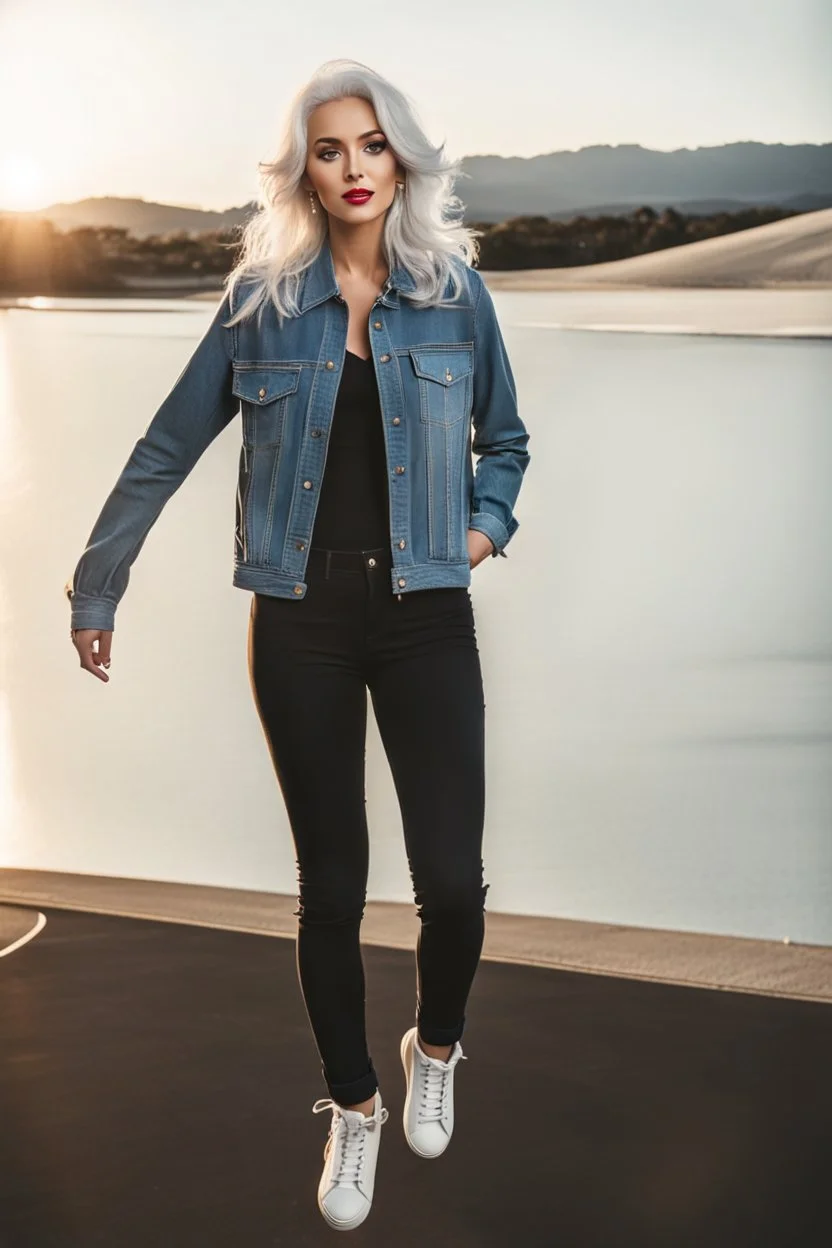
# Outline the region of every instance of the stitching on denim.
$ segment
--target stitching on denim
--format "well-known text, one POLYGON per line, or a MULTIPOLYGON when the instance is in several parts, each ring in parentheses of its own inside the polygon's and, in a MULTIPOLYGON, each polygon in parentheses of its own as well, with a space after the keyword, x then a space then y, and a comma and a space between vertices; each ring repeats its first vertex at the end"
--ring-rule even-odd
POLYGON ((278 360, 271 359, 267 360, 235 360, 234 365, 235 372, 262 371, 281 371, 302 368, 317 368, 318 360, 298 359, 287 358, 278 360))
POLYGON ((443 448, 442 471, 444 479, 446 511, 444 521, 444 548, 442 557, 449 558, 452 550, 451 533, 451 508, 450 504, 451 456, 452 449, 451 438, 451 432, 448 422, 449 407, 448 402, 449 387, 443 386, 443 420, 442 424, 443 432, 443 448))
MULTIPOLYGON (((434 490, 433 481, 431 431, 433 427, 428 420, 422 422, 426 460, 425 470, 427 505, 428 551, 431 558, 435 557, 436 536, 433 522, 434 502, 434 490)), ((424 379, 420 378, 420 385, 427 384, 424 379)))
POLYGON ((429 351, 473 350, 475 341, 446 342, 433 342, 414 344, 403 347, 393 348, 395 355, 406 355, 412 352, 429 351))
POLYGON ((247 477, 244 496, 241 511, 243 558, 248 562, 249 548, 249 539, 251 535, 251 521, 250 508, 256 451, 244 446, 243 450, 247 471, 247 477))
POLYGON ((283 442, 282 441, 273 448, 273 460, 268 503, 268 517, 265 529, 261 553, 261 563, 271 566, 268 556, 271 543, 275 505, 275 500, 277 477, 282 455, 283 442))

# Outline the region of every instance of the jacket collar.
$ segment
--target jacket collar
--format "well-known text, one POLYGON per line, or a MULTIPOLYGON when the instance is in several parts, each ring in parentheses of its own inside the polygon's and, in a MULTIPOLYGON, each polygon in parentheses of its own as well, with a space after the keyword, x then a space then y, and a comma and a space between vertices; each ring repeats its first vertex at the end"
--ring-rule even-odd
MULTIPOLYGON (((319 254, 310 266, 303 272, 298 299, 298 304, 301 313, 327 299, 341 293, 336 277, 328 236, 323 241, 319 254)), ((397 307, 399 298, 398 292, 402 290, 411 291, 415 290, 415 281, 407 269, 396 265, 391 271, 380 297, 383 304, 389 307, 397 307)))

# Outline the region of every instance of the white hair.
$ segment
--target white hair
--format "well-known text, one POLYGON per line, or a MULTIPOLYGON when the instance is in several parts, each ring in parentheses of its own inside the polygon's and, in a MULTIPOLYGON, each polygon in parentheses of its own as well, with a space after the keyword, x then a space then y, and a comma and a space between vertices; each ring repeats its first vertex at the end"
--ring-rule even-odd
POLYGON ((279 317, 298 315, 297 297, 301 275, 315 261, 328 234, 327 213, 311 213, 308 195, 301 185, 308 158, 307 120, 314 109, 325 102, 354 96, 368 100, 400 166, 406 170, 406 190, 398 190, 385 216, 382 244, 388 266, 406 268, 415 282, 415 291, 401 294, 417 305, 443 305, 442 294, 450 277, 453 303, 464 290, 458 260, 468 266, 478 256, 480 232, 466 227, 460 221, 465 206, 452 189, 455 178, 462 175, 458 162, 443 157, 445 143, 435 147, 428 139, 407 96, 379 74, 357 61, 340 58, 325 62, 293 99, 280 149, 272 162, 259 162, 260 184, 259 207, 242 228, 242 252, 223 284, 228 294, 241 280, 252 281, 252 290, 227 324, 249 317, 271 297, 279 317))

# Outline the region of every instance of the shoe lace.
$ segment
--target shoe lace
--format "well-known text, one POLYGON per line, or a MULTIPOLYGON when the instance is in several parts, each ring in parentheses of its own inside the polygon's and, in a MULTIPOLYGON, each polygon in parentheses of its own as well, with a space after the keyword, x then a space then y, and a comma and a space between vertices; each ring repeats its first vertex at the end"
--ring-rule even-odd
MULTIPOLYGON (((433 1062, 422 1061, 422 1078, 420 1082, 420 1106, 418 1115, 420 1122, 441 1121, 446 1115, 448 1082, 453 1066, 438 1065, 433 1062)), ((458 1060, 468 1060, 464 1054, 460 1054, 458 1060)))
POLYGON ((313 1113, 319 1113, 328 1108, 333 1110, 324 1156, 328 1156, 330 1149, 335 1148, 337 1152, 332 1177, 336 1183, 357 1183, 360 1178, 364 1160, 364 1147, 366 1139, 366 1132, 375 1130, 388 1120, 389 1112, 386 1106, 382 1108, 379 1121, 370 1116, 364 1116, 360 1119, 346 1116, 339 1104, 330 1098, 321 1098, 313 1105, 313 1113))

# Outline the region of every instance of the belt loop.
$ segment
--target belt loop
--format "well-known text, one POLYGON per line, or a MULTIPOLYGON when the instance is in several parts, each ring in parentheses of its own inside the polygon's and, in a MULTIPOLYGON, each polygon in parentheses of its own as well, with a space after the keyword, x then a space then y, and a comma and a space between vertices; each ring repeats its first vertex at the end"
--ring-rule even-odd
POLYGON ((327 549, 326 553, 325 574, 325 579, 329 579, 330 575, 331 550, 327 549))

